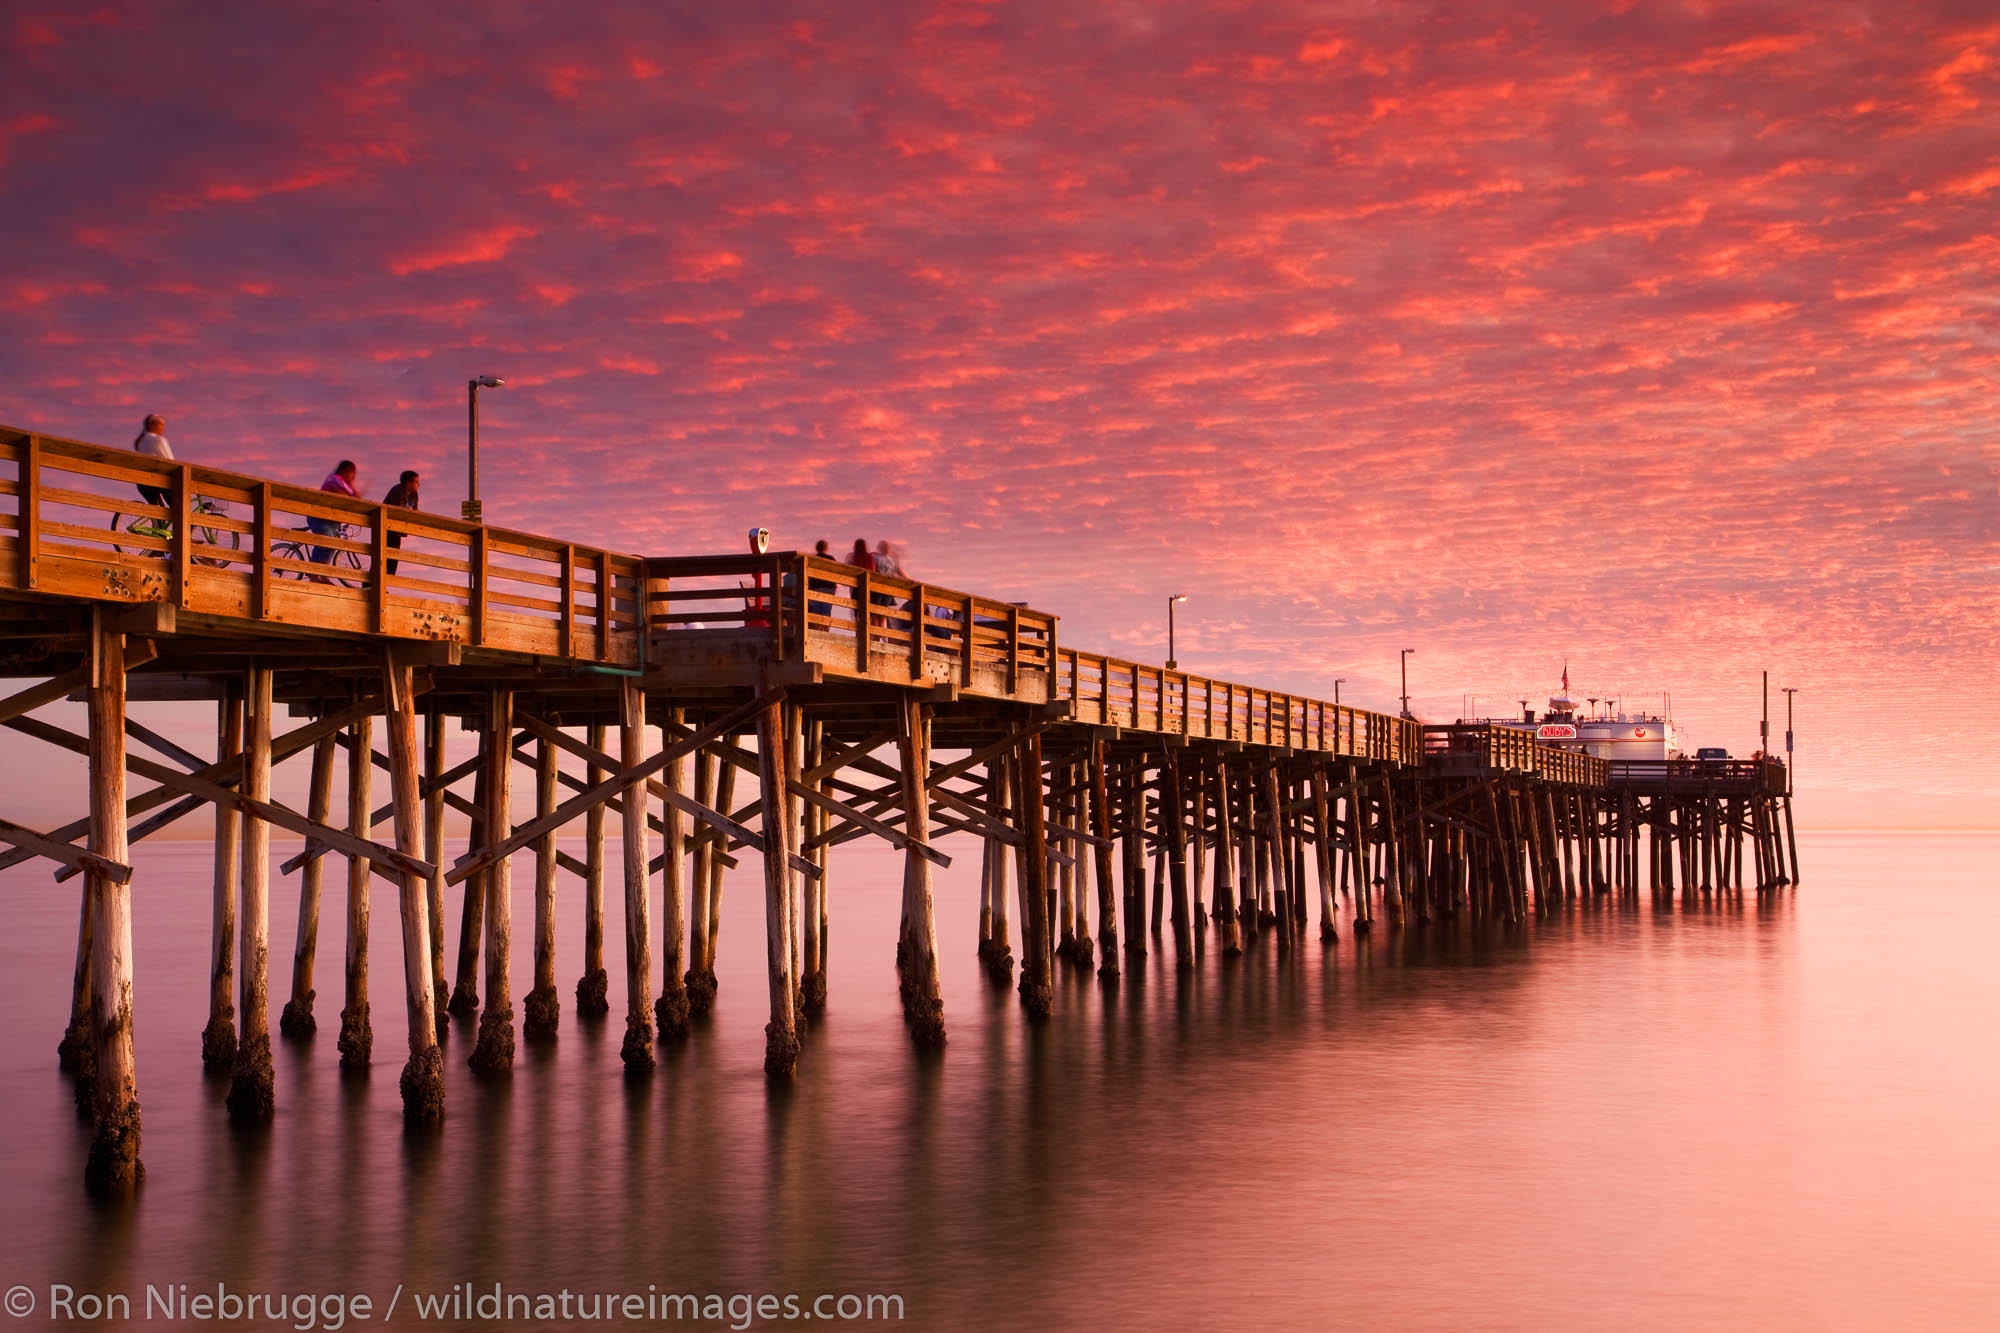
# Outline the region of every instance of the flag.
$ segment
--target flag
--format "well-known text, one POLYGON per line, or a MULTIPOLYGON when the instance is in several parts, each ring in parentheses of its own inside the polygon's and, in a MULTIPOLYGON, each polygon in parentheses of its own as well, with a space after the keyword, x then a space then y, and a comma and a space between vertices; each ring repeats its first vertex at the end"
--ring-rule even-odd
POLYGON ((1562 679, 1561 686, 1563 695, 1567 697, 1569 689, 1569 680, 1567 670, 1567 663, 1565 662, 1562 674, 1562 679))

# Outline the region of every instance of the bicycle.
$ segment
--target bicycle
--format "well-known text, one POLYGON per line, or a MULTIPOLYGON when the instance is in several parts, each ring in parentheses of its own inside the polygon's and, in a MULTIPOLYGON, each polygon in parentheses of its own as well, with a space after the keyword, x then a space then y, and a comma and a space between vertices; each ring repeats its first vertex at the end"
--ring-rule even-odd
MULTIPOLYGON (((353 569, 358 576, 361 571, 360 557, 356 552, 338 549, 332 551, 330 559, 324 562, 313 561, 311 552, 320 546, 310 538, 321 536, 308 530, 293 529, 308 534, 304 540, 274 540, 271 545, 271 554, 276 557, 308 563, 323 563, 330 569, 341 566, 353 569)), ((284 568, 273 568, 274 577, 285 577, 330 584, 338 582, 344 587, 355 588, 365 586, 365 580, 359 578, 352 580, 308 573, 284 568)), ((323 535, 339 538, 344 538, 344 524, 342 531, 323 535)))
MULTIPOLYGON (((232 529, 221 529, 198 522, 200 516, 226 516, 221 504, 206 496, 196 495, 190 510, 197 520, 190 528, 195 543, 219 547, 225 544, 232 550, 241 550, 242 534, 232 529)), ((123 526, 123 531, 134 536, 170 542, 173 536, 172 522, 153 515, 139 515, 123 526)), ((195 555, 190 556, 193 563, 213 567, 226 567, 233 562, 226 557, 195 555)), ((124 513, 115 511, 110 516, 109 528, 114 533, 120 532, 124 513)), ((167 552, 149 548, 132 548, 133 551, 164 558, 167 552)), ((126 547, 119 545, 114 537, 112 547, 120 554, 128 553, 126 547)))

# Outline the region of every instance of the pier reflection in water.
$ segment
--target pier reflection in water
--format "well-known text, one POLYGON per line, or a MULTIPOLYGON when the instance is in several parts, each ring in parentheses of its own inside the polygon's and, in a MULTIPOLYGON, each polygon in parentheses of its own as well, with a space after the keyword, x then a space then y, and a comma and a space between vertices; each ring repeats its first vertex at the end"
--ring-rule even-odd
MULTIPOLYGON (((941 877, 948 1049, 935 1060, 910 1050, 890 967, 900 862, 864 851, 837 860, 830 1015, 811 1030, 795 1087, 772 1089, 762 1076, 762 901, 748 889, 726 897, 719 1012, 641 1084, 623 1078, 618 1026, 578 1022, 569 994, 581 960, 571 911, 561 932, 564 1024, 554 1045, 527 1042, 512 1078, 484 1085, 464 1067, 473 1029, 453 1023, 446 1125, 435 1134, 405 1134, 391 1060, 360 1081, 341 1077, 330 1040, 278 1046, 278 1118, 254 1133, 232 1127, 198 1067, 207 952, 207 847, 143 847, 136 890, 147 1182, 135 1207, 97 1208, 74 1187, 87 1140, 53 1060, 66 1012, 74 902, 34 866, 6 873, 11 927, 0 940, 5 1281, 137 1293, 168 1281, 279 1291, 411 1292, 503 1283, 509 1291, 896 1293, 914 1327, 1512 1327, 1991 1327, 1999 1309, 2000 1175, 1989 1134, 2000 1091, 1990 1031, 2000 989, 1981 953, 2000 925, 1992 836, 1823 836, 1807 840, 1809 884, 1765 900, 1596 906, 1510 928, 1454 924, 1278 956, 1271 937, 1228 965, 1212 950, 1186 983, 1156 959, 1114 989, 1064 968, 1053 1022, 1034 1029, 973 964, 975 870, 941 877)), ((517 876, 517 919, 533 909, 517 876)))

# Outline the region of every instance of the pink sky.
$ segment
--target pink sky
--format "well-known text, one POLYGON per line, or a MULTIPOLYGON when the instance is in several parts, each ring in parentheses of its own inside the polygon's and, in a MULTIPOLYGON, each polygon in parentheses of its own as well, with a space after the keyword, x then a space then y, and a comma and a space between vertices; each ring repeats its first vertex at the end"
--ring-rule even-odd
POLYGON ((1801 815, 1811 824, 1994 824, 1996 820, 2000 405, 2000 24, 1987 4, 1501 6, 1364 4, 861 5, 589 7, 241 6, 28 4, 1 20, 0 183, 9 206, 1 257, 0 422, 118 445, 155 409, 182 457, 308 483, 351 455, 376 495, 407 465, 426 471, 426 507, 453 510, 463 490, 464 379, 505 375, 483 412, 482 485, 490 521, 658 554, 732 548, 758 522, 784 547, 890 536, 918 576, 1055 611, 1067 642, 1156 661, 1164 657, 1164 597, 1184 590, 1178 655, 1189 670, 1395 707, 1397 650, 1409 646, 1415 708, 1438 720, 1548 695, 1566 657, 1578 693, 1672 702, 1690 743, 1754 749, 1759 670, 1800 688, 1801 815))

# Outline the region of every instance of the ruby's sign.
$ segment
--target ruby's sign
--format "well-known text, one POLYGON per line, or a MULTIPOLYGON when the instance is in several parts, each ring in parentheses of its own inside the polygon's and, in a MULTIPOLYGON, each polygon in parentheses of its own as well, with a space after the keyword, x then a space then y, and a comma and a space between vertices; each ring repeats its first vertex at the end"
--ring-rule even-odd
POLYGON ((1577 728, 1572 724, 1543 724, 1537 727, 1536 735, 1537 741, 1573 740, 1577 739, 1577 728))

